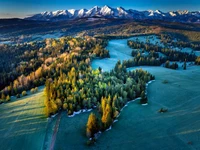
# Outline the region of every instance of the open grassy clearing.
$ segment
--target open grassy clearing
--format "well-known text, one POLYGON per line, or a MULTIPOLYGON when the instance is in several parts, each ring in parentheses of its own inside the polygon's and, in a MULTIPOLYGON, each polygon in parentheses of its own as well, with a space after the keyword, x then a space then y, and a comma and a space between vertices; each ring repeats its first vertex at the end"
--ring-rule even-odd
POLYGON ((63 112, 58 131, 55 143, 55 150, 70 150, 74 149, 79 150, 87 149, 88 147, 86 144, 86 143, 88 139, 86 136, 86 125, 88 117, 90 113, 91 112, 88 112, 82 113, 71 118, 67 116, 66 112, 63 112))
POLYGON ((199 119, 200 113, 200 95, 199 91, 200 87, 200 67, 194 66, 188 68, 188 70, 183 71, 172 70, 160 67, 142 67, 143 69, 148 71, 156 76, 156 81, 152 83, 148 86, 148 93, 149 105, 145 106, 141 106, 137 101, 128 104, 119 116, 118 121, 113 124, 112 129, 102 134, 95 145, 91 147, 87 147, 85 143, 87 139, 85 136, 85 126, 89 113, 83 113, 72 118, 66 117, 66 113, 63 112, 59 128, 55 145, 55 150, 82 149, 147 149, 200 149, 199 139, 200 131, 200 123, 199 119), (158 110, 163 107, 168 109, 168 112, 164 113, 158 113, 158 110), (168 81, 167 83, 163 83, 164 79, 168 81))
MULTIPOLYGON (((98 59, 96 59, 92 60, 92 64, 91 65, 93 69, 96 69, 100 67, 104 70, 102 71, 109 71, 115 67, 115 65, 119 59, 122 63, 123 60, 128 60, 133 58, 131 55, 131 53, 133 49, 131 48, 127 45, 127 41, 130 40, 142 42, 150 41, 148 42, 155 45, 156 44, 157 44, 162 47, 164 47, 163 42, 162 44, 156 35, 152 35, 148 36, 148 35, 146 36, 138 36, 132 37, 128 39, 124 39, 110 40, 106 49, 109 50, 110 56, 110 58, 98 59)), ((177 47, 173 47, 174 50, 184 52, 191 53, 192 51, 194 52, 196 56, 200 56, 200 52, 198 51, 194 51, 190 48, 185 48, 181 49, 177 47)), ((163 53, 159 52, 159 56, 161 56, 165 57, 165 55, 163 53)), ((175 62, 178 63, 179 66, 182 70, 182 63, 175 62)), ((148 52, 144 52, 145 56, 146 55, 150 54, 148 52)))
POLYGON ((37 150, 43 149, 43 145, 46 131, 47 123, 47 119, 44 114, 44 99, 43 88, 39 88, 39 92, 35 94, 31 95, 0 105, 0 110, 1 114, 0 119, 0 138, 1 136, 0 145, 0 149, 3 150, 37 150))
POLYGON ((98 141, 96 147, 100 146, 100 149, 169 149, 200 149, 199 137, 200 133, 200 123, 199 119, 200 113, 199 108, 200 110, 200 95, 199 91, 200 87, 200 67, 191 67, 185 71, 176 71, 163 68, 159 67, 141 67, 146 70, 147 70, 156 76, 156 81, 149 85, 148 92, 149 106, 141 106, 136 102, 131 103, 121 114, 119 118, 119 121, 115 123, 112 129, 108 132, 104 133, 98 141), (168 112, 162 114, 158 113, 158 110, 163 107, 164 108, 168 108, 168 112), (167 79, 169 82, 164 85, 162 81, 167 79))
POLYGON ((99 59, 95 59, 93 60, 91 65, 93 69, 97 69, 99 67, 103 68, 103 71, 109 71, 113 68, 114 68, 118 60, 122 61, 127 59, 131 59, 132 58, 131 53, 132 49, 129 48, 127 44, 127 39, 122 39, 118 40, 113 40, 109 41, 108 46, 107 45, 106 49, 109 50, 110 58, 99 59))

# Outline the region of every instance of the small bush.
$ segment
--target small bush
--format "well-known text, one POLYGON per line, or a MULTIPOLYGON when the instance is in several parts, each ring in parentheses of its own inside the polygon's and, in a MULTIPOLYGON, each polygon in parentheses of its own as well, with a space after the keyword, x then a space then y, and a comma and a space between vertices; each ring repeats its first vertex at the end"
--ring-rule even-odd
POLYGON ((146 97, 145 98, 141 98, 140 100, 140 104, 147 104, 148 100, 146 97))
POLYGON ((69 110, 68 111, 68 115, 73 115, 73 111, 69 110))
POLYGON ((149 101, 148 100, 144 91, 142 91, 141 96, 140 102, 141 104, 145 104, 149 101))
POLYGON ((161 83, 166 84, 170 82, 167 80, 163 80, 163 82, 161 83))
POLYGON ((193 144, 192 141, 188 141, 188 145, 192 145, 193 144))
POLYGON ((18 94, 17 93, 16 98, 20 98, 20 94, 18 94))
POLYGON ((86 146, 91 146, 92 145, 96 142, 95 138, 90 139, 92 140, 88 140, 86 144, 88 145, 86 146))
POLYGON ((35 89, 35 93, 38 92, 38 87, 35 87, 34 91, 35 89))
POLYGON ((168 111, 169 110, 165 108, 161 108, 161 109, 157 111, 160 113, 164 113, 168 111))
POLYGON ((8 96, 7 94, 6 99, 7 102, 11 100, 9 94, 8 96))
POLYGON ((24 90, 22 93, 22 96, 26 96, 27 94, 26 90, 25 92, 24 90))
POLYGON ((34 94, 35 93, 35 89, 33 88, 30 90, 31 94, 34 94))
POLYGON ((64 103, 63 105, 63 109, 66 110, 67 110, 68 106, 67 103, 64 103))

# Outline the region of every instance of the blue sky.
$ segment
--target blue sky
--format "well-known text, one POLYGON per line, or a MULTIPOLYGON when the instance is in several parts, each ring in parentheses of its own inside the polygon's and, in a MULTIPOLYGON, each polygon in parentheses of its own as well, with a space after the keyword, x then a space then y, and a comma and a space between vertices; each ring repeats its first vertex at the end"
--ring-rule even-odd
POLYGON ((200 11, 200 0, 0 0, 0 18, 21 17, 45 11, 51 11, 63 9, 73 9, 71 8, 77 9, 84 8, 89 9, 94 6, 99 5, 97 6, 102 6, 107 5, 113 7, 117 7, 121 6, 127 9, 132 8, 132 9, 141 10, 146 10, 151 9, 155 10, 158 9, 163 11, 180 10, 196 10, 200 11))

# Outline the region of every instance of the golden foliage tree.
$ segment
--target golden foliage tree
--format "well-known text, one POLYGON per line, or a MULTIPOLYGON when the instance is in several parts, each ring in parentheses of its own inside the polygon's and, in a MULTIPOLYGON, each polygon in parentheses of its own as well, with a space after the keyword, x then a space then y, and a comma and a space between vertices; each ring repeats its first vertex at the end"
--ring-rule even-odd
POLYGON ((93 137, 94 137, 94 135, 97 131, 98 133, 98 123, 96 115, 93 113, 92 112, 89 116, 87 124, 86 133, 87 137, 90 137, 88 138, 93 137))
POLYGON ((112 122, 111 113, 112 115, 112 110, 110 105, 108 104, 107 103, 105 109, 103 109, 103 115, 101 120, 102 120, 103 125, 104 129, 108 128, 111 124, 112 122))

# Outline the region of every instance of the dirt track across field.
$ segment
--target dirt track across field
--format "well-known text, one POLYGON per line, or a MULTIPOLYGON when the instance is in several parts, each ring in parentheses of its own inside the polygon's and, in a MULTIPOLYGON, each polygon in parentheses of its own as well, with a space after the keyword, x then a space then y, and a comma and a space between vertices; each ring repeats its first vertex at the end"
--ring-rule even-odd
POLYGON ((57 117, 57 120, 55 125, 54 130, 51 141, 50 150, 54 150, 54 147, 57 134, 58 131, 61 118, 61 113, 59 113, 57 117))

